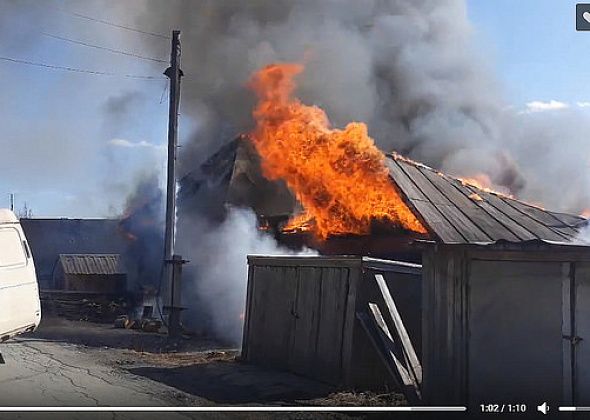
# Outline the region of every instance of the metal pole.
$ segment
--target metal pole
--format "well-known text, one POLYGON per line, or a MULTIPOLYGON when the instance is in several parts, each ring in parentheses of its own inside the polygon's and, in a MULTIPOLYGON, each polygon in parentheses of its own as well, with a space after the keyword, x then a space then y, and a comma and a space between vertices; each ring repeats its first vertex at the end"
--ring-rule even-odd
POLYGON ((174 259, 175 226, 176 208, 176 163, 178 144, 178 117, 180 97, 180 81, 183 74, 180 65, 181 48, 180 43, 180 31, 174 30, 172 34, 170 66, 164 73, 170 80, 169 116, 168 133, 167 193, 164 256, 163 284, 167 285, 167 299, 169 314, 169 335, 177 334, 180 328, 180 318, 178 313, 180 310, 179 293, 174 293, 174 289, 179 287, 178 283, 180 279, 174 277, 180 275, 180 271, 174 268, 177 261, 182 261, 182 257, 174 259))

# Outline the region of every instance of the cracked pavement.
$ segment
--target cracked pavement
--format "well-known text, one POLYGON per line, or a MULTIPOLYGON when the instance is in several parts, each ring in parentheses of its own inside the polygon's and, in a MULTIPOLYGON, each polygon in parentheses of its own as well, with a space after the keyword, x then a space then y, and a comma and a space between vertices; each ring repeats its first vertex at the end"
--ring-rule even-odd
MULTIPOLYGON (((178 390, 163 384, 102 363, 96 353, 86 351, 77 345, 27 338, 20 338, 0 345, 0 349, 7 363, 0 366, 0 406, 169 406, 178 405, 178 390)), ((121 412, 117 413, 65 413, 55 414, 55 418, 108 418, 112 419, 147 418, 153 416, 148 413, 138 413, 121 412)), ((46 418, 53 417, 43 413, 1 413, 0 418, 46 418)), ((196 414, 178 413, 159 413, 159 419, 163 414, 166 418, 177 419, 195 418, 196 414)), ((197 401, 192 398, 191 403, 197 405, 208 405, 207 400, 197 401)), ((211 415, 218 419, 219 415, 211 415)), ((198 415, 200 419, 204 413, 198 415)))

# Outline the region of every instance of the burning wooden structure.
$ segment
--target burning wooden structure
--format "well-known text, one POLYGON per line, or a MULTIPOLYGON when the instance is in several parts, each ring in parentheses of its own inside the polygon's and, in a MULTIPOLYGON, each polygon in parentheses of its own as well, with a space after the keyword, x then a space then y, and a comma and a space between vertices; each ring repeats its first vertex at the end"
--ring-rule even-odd
MULTIPOLYGON (((590 341, 590 325, 584 319, 590 287, 590 247, 574 245, 580 229, 588 222, 583 217, 545 210, 504 195, 479 188, 394 154, 387 156, 386 162, 393 186, 427 230, 426 235, 376 224, 370 235, 335 236, 319 242, 306 230, 281 231, 286 219, 298 210, 267 215, 258 211, 262 227, 273 231, 278 240, 289 245, 304 244, 318 249, 321 254, 347 254, 395 259, 407 262, 420 262, 411 287, 422 281, 417 295, 390 277, 388 281, 394 300, 406 306, 403 317, 423 365, 422 397, 425 402, 436 404, 478 404, 497 391, 497 397, 513 401, 536 400, 540 394, 552 402, 567 403, 587 401, 590 363, 586 341, 590 341), (421 318, 421 336, 417 339, 413 325, 416 317, 421 318)), ((252 257, 250 263, 249 308, 256 301, 254 313, 247 315, 244 351, 247 360, 288 369, 314 377, 321 377, 322 354, 320 342, 330 336, 331 328, 322 328, 317 303, 327 299, 340 310, 350 305, 351 291, 341 295, 336 273, 331 287, 321 279, 327 267, 335 273, 350 270, 350 263, 363 267, 362 259, 309 259, 252 257), (272 358, 257 341, 271 336, 278 346, 272 358), (264 328, 252 325, 260 314, 272 319, 264 328), (313 303, 305 310, 294 310, 305 299, 313 303)), ((354 358, 341 360, 343 368, 322 379, 341 385, 382 389, 392 385, 374 371, 380 360, 365 338, 359 340, 360 328, 351 321, 331 326, 345 337, 356 337, 354 349, 334 353, 354 358), (357 378, 345 368, 352 360, 362 372, 357 378), (363 374, 374 381, 362 381, 363 374)), ((255 191, 257 162, 246 160, 235 164, 227 182, 228 202, 235 193, 234 173, 249 180, 249 188, 255 191)), ((355 311, 380 298, 374 295, 355 301, 355 311)), ((369 273, 371 269, 361 268, 359 272, 369 273)))
POLYGON ((366 255, 381 258, 420 261, 421 249, 415 245, 417 241, 428 240, 441 243, 487 243, 502 240, 513 242, 536 240, 570 242, 575 239, 578 229, 587 222, 583 217, 546 210, 498 193, 479 188, 459 179, 451 177, 422 164, 408 160, 396 154, 388 154, 385 161, 392 184, 407 205, 426 228, 427 233, 419 233, 378 221, 374 222, 370 233, 366 235, 334 235, 324 240, 318 240, 306 229, 291 228, 284 230, 288 219, 302 210, 283 182, 271 182, 262 176, 260 160, 246 137, 240 137, 225 146, 202 166, 199 171, 187 175, 181 181, 180 199, 186 202, 194 199, 206 189, 223 203, 240 207, 250 208, 258 215, 260 228, 272 233, 281 243, 295 247, 305 245, 317 249, 320 253, 333 255, 344 254, 366 255))
POLYGON ((404 319, 411 339, 419 352, 421 343, 421 268, 418 264, 404 263, 360 257, 292 257, 248 256, 249 275, 242 356, 247 361, 265 366, 287 370, 325 382, 360 389, 391 389, 395 387, 355 314, 367 311, 367 302, 384 303, 374 280, 374 274, 381 274, 399 302, 399 310, 404 319))
POLYGON ((253 362, 274 365, 345 386, 379 388, 389 387, 369 360, 382 361, 381 370, 411 399, 440 404, 477 404, 494 396, 501 402, 532 401, 533 394, 556 403, 582 402, 587 397, 590 360, 584 342, 590 335, 585 309, 590 278, 585 265, 590 258, 590 246, 573 246, 587 220, 578 216, 549 211, 459 180, 396 154, 383 155, 369 135, 366 124, 355 122, 334 129, 322 108, 302 103, 295 95, 296 79, 305 66, 294 63, 274 63, 255 72, 249 84, 259 99, 252 113, 255 125, 248 138, 238 139, 207 163, 196 177, 185 177, 183 191, 191 191, 191 184, 202 190, 213 185, 222 201, 255 210, 262 230, 273 233, 281 244, 312 247, 322 254, 350 254, 402 261, 385 263, 390 268, 416 261, 414 277, 421 276, 420 297, 408 292, 418 283, 398 281, 396 273, 388 279, 358 258, 353 262, 341 257, 307 259, 251 257, 243 357, 253 362), (422 340, 416 339, 416 328, 403 326, 419 317, 422 324, 422 340), (380 295, 363 294, 363 287, 377 283, 380 295), (298 200, 284 200, 276 191, 289 189, 298 200), (352 373, 354 366, 363 366, 360 377, 352 373), (412 309, 408 315, 397 310, 403 305, 412 309), (367 337, 357 341, 364 328, 367 337), (414 346, 424 363, 421 367, 414 346), (219 161, 224 171, 216 171, 219 161), (326 364, 334 368, 323 372, 326 364))

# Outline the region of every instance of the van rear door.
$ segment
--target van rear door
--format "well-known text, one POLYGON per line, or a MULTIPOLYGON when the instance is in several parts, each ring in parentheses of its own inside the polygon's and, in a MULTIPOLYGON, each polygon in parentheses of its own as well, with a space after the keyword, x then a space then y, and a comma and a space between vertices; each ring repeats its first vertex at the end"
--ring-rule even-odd
POLYGON ((0 224, 0 339, 5 336, 20 332, 27 328, 34 327, 38 324, 40 313, 38 288, 33 261, 29 254, 30 253, 19 225, 15 223, 0 224))

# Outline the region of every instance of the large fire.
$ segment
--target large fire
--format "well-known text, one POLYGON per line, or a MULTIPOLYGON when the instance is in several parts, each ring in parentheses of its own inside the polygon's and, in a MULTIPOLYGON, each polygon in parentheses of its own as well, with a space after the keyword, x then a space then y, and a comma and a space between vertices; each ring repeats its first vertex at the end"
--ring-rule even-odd
POLYGON ((253 114, 257 125, 250 136, 261 158, 263 173, 270 180, 283 179, 304 208, 306 212, 291 219, 286 230, 310 230, 323 240, 331 235, 346 234, 369 234, 373 222, 384 222, 419 233, 427 233, 425 228, 403 201, 390 180, 383 153, 379 151, 368 134, 366 125, 358 122, 349 123, 344 129, 333 129, 326 114, 320 107, 305 105, 292 95, 296 87, 295 78, 305 68, 299 64, 282 63, 270 65, 259 70, 251 79, 250 85, 257 95, 258 101, 253 114))

